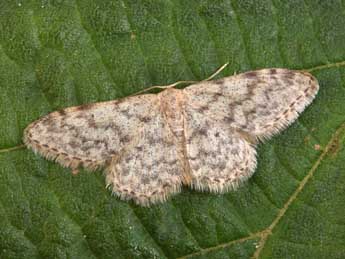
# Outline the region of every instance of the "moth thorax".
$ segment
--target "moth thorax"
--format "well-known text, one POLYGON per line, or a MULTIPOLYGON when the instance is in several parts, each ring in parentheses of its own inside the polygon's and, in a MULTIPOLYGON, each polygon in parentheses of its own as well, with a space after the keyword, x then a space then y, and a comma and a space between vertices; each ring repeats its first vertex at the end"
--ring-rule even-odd
POLYGON ((177 89, 169 88, 159 94, 159 98, 160 102, 161 110, 170 127, 171 127, 173 131, 179 131, 183 129, 183 114, 182 110, 184 98, 183 93, 182 91, 177 89))

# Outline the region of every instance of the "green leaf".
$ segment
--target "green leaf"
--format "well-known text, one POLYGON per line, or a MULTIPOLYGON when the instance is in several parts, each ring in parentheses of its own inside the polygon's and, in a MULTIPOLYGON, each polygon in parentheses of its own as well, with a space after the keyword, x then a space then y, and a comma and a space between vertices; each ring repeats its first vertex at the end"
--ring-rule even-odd
POLYGON ((63 1, 39 1, 1 0, 0 8, 0 258, 250 258, 345 258, 345 252, 345 47, 345 3, 340 1, 285 1, 183 0, 63 1), (23 148, 21 141, 23 130, 30 122, 54 110, 69 106, 118 98, 125 96, 152 85, 163 85, 182 80, 203 80, 226 62, 230 63, 221 76, 264 67, 285 67, 293 69, 308 69, 320 82, 320 91, 316 99, 292 126, 260 147, 258 151, 258 168, 254 176, 237 191, 222 195, 195 192, 187 189, 164 204, 143 208, 116 198, 104 187, 104 174, 83 172, 76 176, 71 175, 70 171, 23 148))

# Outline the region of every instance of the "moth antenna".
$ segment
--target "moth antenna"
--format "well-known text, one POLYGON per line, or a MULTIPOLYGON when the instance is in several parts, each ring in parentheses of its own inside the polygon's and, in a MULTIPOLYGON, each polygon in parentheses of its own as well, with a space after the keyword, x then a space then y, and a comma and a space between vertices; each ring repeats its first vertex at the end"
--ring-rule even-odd
MULTIPOLYGON (((139 91, 129 96, 135 96, 144 93, 153 89, 165 89, 172 88, 178 85, 183 84, 192 84, 200 82, 200 81, 185 80, 181 81, 178 81, 172 84, 164 86, 152 86, 145 89, 139 91)), ((211 75, 207 78, 203 80, 201 80, 201 82, 206 81, 212 80, 215 77, 228 66, 229 62, 228 62, 224 64, 219 68, 211 75)))

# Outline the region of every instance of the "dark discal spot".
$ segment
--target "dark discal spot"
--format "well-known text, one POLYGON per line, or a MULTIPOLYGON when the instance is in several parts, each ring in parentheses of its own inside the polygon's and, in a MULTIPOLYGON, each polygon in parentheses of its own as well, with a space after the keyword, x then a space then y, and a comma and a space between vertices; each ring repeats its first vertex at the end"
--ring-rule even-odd
POLYGON ((48 148, 50 147, 46 144, 42 144, 43 147, 48 148))
POLYGON ((82 105, 75 108, 79 111, 85 111, 90 109, 95 105, 93 104, 84 104, 86 105, 82 105))
POLYGON ((78 161, 82 160, 78 157, 72 157, 72 159, 76 160, 80 160, 78 161))
POLYGON ((59 153, 64 156, 68 156, 68 154, 64 152, 61 152, 63 153, 59 153))
POLYGON ((213 135, 216 137, 219 137, 219 132, 217 132, 213 135))
POLYGON ((288 106, 293 107, 294 106, 296 102, 295 101, 293 102, 288 106))
POLYGON ((52 151, 57 152, 59 151, 55 148, 51 148, 52 151))

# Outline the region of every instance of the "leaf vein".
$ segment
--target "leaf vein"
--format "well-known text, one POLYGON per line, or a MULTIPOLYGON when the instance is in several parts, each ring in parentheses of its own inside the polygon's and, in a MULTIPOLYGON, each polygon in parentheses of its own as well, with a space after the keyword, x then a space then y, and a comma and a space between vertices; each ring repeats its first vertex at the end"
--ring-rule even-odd
POLYGON ((309 181, 312 177, 317 169, 324 158, 328 153, 334 141, 335 141, 340 137, 345 134, 345 122, 343 122, 334 133, 325 148, 323 152, 316 161, 307 174, 300 183, 296 190, 292 194, 284 205, 280 210, 277 215, 269 226, 263 230, 252 234, 248 236, 225 243, 203 249, 194 253, 188 254, 176 259, 186 259, 190 257, 207 253, 228 247, 234 244, 241 243, 247 240, 256 238, 260 238, 259 244, 252 258, 258 258, 268 238, 272 233, 273 230, 285 214, 288 209, 292 203, 296 200, 297 196, 301 193, 305 186, 309 181))

